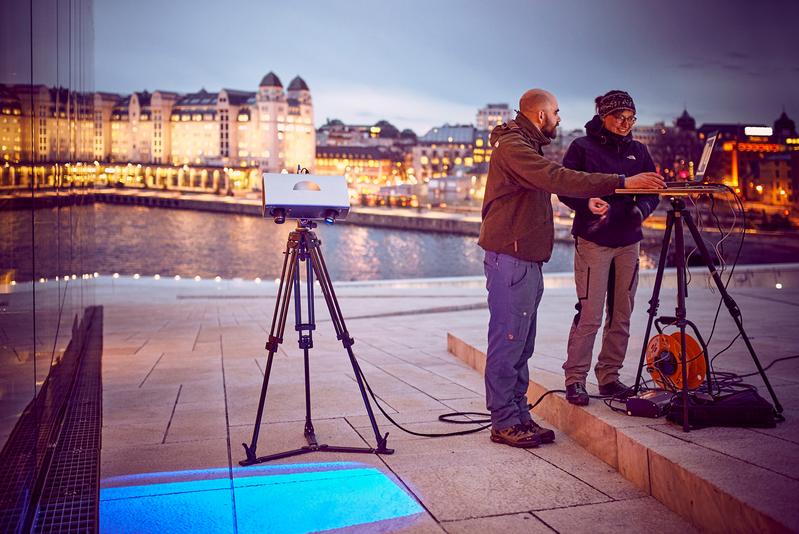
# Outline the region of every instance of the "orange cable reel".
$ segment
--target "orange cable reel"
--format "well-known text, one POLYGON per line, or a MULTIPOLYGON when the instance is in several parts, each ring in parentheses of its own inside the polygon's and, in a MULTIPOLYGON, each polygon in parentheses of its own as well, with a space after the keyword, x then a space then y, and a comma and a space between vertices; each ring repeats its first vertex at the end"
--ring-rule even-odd
MULTIPOLYGON (((647 370, 660 388, 674 390, 683 388, 682 367, 680 356, 680 331, 670 334, 659 334, 651 338, 647 346, 646 356, 647 370)), ((693 337, 685 333, 686 347, 687 385, 688 389, 697 389, 703 382, 707 372, 706 363, 701 346, 693 337)))

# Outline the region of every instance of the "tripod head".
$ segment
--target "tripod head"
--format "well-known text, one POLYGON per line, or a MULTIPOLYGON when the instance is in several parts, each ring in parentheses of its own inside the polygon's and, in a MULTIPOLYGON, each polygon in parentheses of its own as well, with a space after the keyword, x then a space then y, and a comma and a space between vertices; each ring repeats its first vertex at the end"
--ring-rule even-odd
POLYGON ((677 211, 681 211, 686 209, 686 205, 685 200, 682 196, 673 196, 668 198, 671 204, 673 209, 677 211))

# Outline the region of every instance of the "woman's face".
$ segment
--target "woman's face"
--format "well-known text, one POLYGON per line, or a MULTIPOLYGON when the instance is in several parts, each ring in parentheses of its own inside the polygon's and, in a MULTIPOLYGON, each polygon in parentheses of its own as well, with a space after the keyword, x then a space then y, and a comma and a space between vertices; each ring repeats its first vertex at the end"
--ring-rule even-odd
POLYGON ((603 124, 606 129, 612 133, 622 136, 626 136, 632 129, 637 119, 633 111, 625 109, 623 110, 619 110, 605 116, 603 120, 603 124))

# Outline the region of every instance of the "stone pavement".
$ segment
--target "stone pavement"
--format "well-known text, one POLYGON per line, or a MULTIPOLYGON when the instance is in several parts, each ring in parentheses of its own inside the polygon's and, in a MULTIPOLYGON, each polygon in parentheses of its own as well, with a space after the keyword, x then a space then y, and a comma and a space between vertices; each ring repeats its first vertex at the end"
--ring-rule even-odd
MULTIPOLYGON (((337 529, 347 532, 467 532, 542 531, 612 532, 632 530, 693 531, 693 526, 562 432, 554 444, 524 451, 490 443, 487 433, 432 439, 402 433, 377 414, 381 433, 390 432, 388 445, 397 451, 392 455, 351 454, 318 452, 245 468, 237 466, 244 453, 240 443, 250 441, 265 361, 264 344, 273 318, 275 283, 113 279, 98 278, 97 303, 104 305, 103 402, 101 529, 111 532, 143 531, 290 532, 337 529)), ((355 353, 371 385, 390 415, 416 432, 450 432, 464 428, 436 421, 441 412, 485 410, 481 375, 447 351, 447 331, 478 345, 485 336, 485 295, 479 279, 335 284, 348 329, 356 340, 355 353)), ((330 445, 373 446, 375 440, 344 350, 336 339, 322 299, 316 298, 318 328, 310 354, 312 407, 317 437, 330 445)), ((790 415, 797 388, 797 361, 792 359, 769 370, 790 418, 775 430, 702 431, 688 434, 695 447, 719 449, 726 456, 740 455, 774 475, 796 482, 797 423, 790 415), (768 455, 756 455, 754 446, 767 444, 768 455)), ((258 451, 261 455, 304 446, 303 360, 290 317, 284 342, 274 361, 258 451)), ((796 340, 795 288, 778 293, 759 288, 741 291, 740 303, 764 364, 795 351, 789 343, 796 340)), ((548 277, 533 368, 557 372, 573 303, 567 277, 548 277)), ((725 368, 749 372, 751 365, 738 355, 725 361, 725 368)), ((639 352, 642 320, 638 315, 630 352, 639 352)), ((639 292, 637 313, 641 314, 648 296, 645 284, 639 292)), ((731 339, 728 324, 721 320, 717 339, 731 339)), ((706 314, 714 302, 694 297, 706 314)))
MULTIPOLYGON (((774 429, 730 428, 708 428, 684 433, 681 427, 659 419, 633 418, 610 411, 602 402, 594 401, 586 408, 571 407, 562 397, 548 397, 536 411, 555 427, 570 435, 578 443, 616 469, 640 489, 653 496, 703 530, 722 531, 799 531, 799 510, 794 506, 799 487, 799 410, 795 407, 799 397, 799 358, 796 310, 799 293, 799 272, 795 265, 738 267, 729 291, 742 311, 744 326, 764 367, 782 357, 795 358, 773 364, 766 372, 787 418, 774 429)), ((547 390, 563 388, 564 341, 572 318, 573 288, 552 288, 546 291, 539 326, 541 332, 531 364, 531 398, 547 390)), ((479 370, 484 363, 485 337, 476 331, 487 318, 484 313, 462 314, 460 326, 450 329, 450 346, 453 352, 479 370)), ((719 297, 707 287, 706 270, 692 269, 693 280, 687 303, 688 319, 693 320, 706 339, 712 330, 719 297)), ((639 288, 626 367, 621 380, 633 384, 645 331, 647 302, 651 296, 652 273, 644 273, 639 288)), ((765 399, 772 401, 743 342, 739 340, 715 359, 715 371, 750 375, 744 381, 754 385, 765 399)), ((722 350, 739 333, 726 308, 722 307, 710 348, 711 356, 722 350)), ((673 315, 676 297, 672 277, 661 292, 660 315, 673 315)), ((594 376, 589 376, 589 393, 597 394, 594 376)))

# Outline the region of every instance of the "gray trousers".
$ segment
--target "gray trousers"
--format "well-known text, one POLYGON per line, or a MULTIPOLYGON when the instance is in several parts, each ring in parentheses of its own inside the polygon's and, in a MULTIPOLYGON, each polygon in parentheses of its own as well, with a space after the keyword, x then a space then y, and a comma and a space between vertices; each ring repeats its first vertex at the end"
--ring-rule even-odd
POLYGON ((526 394, 529 382, 528 361, 533 352, 536 332, 536 314, 543 292, 543 280, 540 262, 528 262, 506 255, 486 251, 484 262, 490 317, 488 329, 488 344, 485 374, 486 402, 494 429, 498 430, 531 421, 526 394))
POLYGON ((638 280, 639 260, 639 243, 623 247, 604 247, 578 237, 575 242, 574 268, 578 302, 575 307, 577 311, 570 330, 567 352, 567 359, 563 366, 565 373, 565 384, 585 383, 592 359, 592 353, 597 332, 601 324, 607 295, 607 312, 601 348, 595 368, 598 385, 609 384, 618 379, 627 350, 630 328, 630 322, 638 280))

